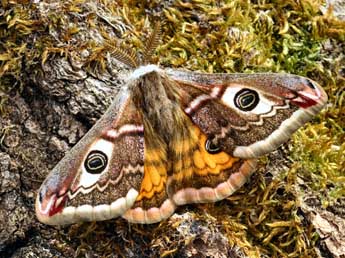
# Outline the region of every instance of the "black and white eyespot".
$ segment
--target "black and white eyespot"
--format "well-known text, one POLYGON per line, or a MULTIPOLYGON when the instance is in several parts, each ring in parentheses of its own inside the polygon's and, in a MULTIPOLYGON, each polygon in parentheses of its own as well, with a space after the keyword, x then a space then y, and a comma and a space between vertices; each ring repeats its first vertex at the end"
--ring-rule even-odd
POLYGON ((258 104, 260 99, 259 98, 259 94, 255 91, 251 89, 245 88, 243 88, 237 92, 234 98, 234 105, 242 111, 250 111, 254 109, 258 104))
POLYGON ((221 152, 221 148, 217 145, 214 143, 213 143, 212 139, 207 139, 205 144, 205 148, 208 153, 212 154, 216 154, 220 152, 221 152))
POLYGON ((101 151, 97 150, 94 150, 90 152, 85 160, 84 165, 85 168, 88 173, 95 174, 99 174, 103 172, 107 166, 108 162, 108 159, 106 154, 101 151))

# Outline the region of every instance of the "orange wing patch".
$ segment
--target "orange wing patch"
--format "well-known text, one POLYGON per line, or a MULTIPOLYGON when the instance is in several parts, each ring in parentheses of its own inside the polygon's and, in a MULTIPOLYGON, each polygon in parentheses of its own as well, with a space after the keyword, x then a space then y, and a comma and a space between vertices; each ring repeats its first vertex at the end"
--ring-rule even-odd
POLYGON ((188 124, 186 130, 180 130, 168 144, 168 151, 162 145, 147 141, 145 145, 144 176, 139 193, 134 206, 125 213, 123 217, 132 222, 143 223, 154 223, 170 216, 175 210, 177 205, 192 203, 217 201, 225 198, 231 194, 244 183, 253 170, 254 166, 251 161, 235 158, 223 152, 212 154, 206 150, 206 144, 207 138, 198 127, 192 124, 188 124))
POLYGON ((218 175, 223 171, 232 167, 235 162, 239 161, 239 158, 235 158, 231 156, 224 152, 222 152, 215 154, 211 154, 207 151, 205 147, 207 139, 206 135, 203 134, 197 126, 192 125, 190 128, 190 133, 189 138, 182 139, 180 142, 173 144, 176 156, 177 157, 173 166, 174 175, 174 179, 178 181, 183 181, 184 179, 192 177, 195 174, 199 176, 218 175))
POLYGON ((190 203, 211 202, 217 201, 226 198, 243 185, 254 170, 256 164, 251 160, 245 160, 233 157, 224 152, 214 153, 209 153, 206 149, 206 144, 207 138, 198 127, 194 125, 189 125, 189 135, 184 138, 180 137, 179 145, 176 142, 174 146, 175 154, 173 165, 173 175, 168 177, 167 186, 168 196, 177 205, 182 205, 190 203))
POLYGON ((216 175, 220 173, 224 170, 232 167, 234 163, 240 159, 232 157, 224 152, 222 152, 215 154, 209 154, 205 148, 207 138, 204 134, 200 134, 199 146, 198 150, 194 151, 193 156, 193 162, 195 166, 194 170, 197 175, 203 176, 210 175, 208 174, 216 175))
POLYGON ((144 175, 139 195, 136 201, 140 201, 144 198, 151 199, 155 194, 160 192, 165 191, 165 187, 167 179, 166 155, 165 150, 154 149, 145 149, 144 175))
POLYGON ((167 163, 165 150, 156 148, 145 148, 144 176, 139 194, 134 205, 131 209, 127 210, 123 217, 127 219, 128 221, 136 223, 156 223, 172 215, 176 208, 176 206, 168 197, 166 192, 167 174, 167 163))

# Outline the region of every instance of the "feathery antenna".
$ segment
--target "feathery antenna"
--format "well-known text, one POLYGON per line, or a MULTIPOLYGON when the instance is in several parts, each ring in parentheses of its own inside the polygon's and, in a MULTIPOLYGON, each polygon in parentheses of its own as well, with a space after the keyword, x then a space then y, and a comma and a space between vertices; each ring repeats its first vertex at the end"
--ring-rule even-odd
POLYGON ((121 48, 115 47, 113 47, 113 52, 112 52, 114 56, 117 60, 134 69, 135 67, 136 69, 139 65, 139 62, 135 53, 132 49, 128 51, 121 48))
POLYGON ((153 30, 145 44, 143 50, 143 54, 142 59, 143 60, 139 61, 135 51, 132 49, 127 50, 120 47, 112 46, 114 45, 109 45, 112 51, 113 56, 119 61, 123 63, 133 69, 137 68, 138 67, 143 64, 148 64, 152 61, 152 57, 159 43, 161 36, 161 24, 158 20, 155 24, 154 30, 153 30))
POLYGON ((150 63, 152 59, 154 52, 159 44, 159 42, 161 38, 161 24, 158 20, 155 24, 154 30, 153 31, 149 37, 144 47, 143 52, 143 63, 146 64, 150 63))

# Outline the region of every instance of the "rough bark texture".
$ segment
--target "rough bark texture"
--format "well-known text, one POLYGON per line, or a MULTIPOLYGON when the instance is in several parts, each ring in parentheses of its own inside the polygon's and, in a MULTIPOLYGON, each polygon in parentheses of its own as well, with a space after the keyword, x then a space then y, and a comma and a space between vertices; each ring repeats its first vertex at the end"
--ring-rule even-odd
MULTIPOLYGON (((48 173, 69 149, 80 139, 102 114, 122 84, 128 71, 115 62, 111 55, 106 56, 107 69, 99 73, 86 69, 83 62, 91 54, 86 50, 74 50, 76 59, 61 57, 58 53, 42 64, 35 66, 37 70, 27 70, 24 65, 22 72, 26 77, 23 89, 10 91, 7 96, 6 111, 0 119, 0 257, 153 257, 162 256, 187 257, 246 257, 245 252, 247 243, 240 246, 228 239, 237 232, 224 232, 224 226, 209 213, 212 205, 192 205, 179 209, 176 214, 160 226, 154 225, 141 226, 129 224, 121 219, 109 222, 91 223, 66 227, 49 227, 38 222, 34 214, 34 201, 37 189, 48 173), (192 210, 202 215, 197 217, 188 210, 192 210)), ((299 216, 307 228, 311 224, 320 236, 316 250, 320 257, 345 257, 345 200, 325 211, 315 193, 310 196, 301 195, 299 216)), ((113 32, 114 37, 124 29, 120 22, 111 20, 90 1, 86 6, 89 12, 102 17, 101 21, 105 28, 113 32)), ((66 21, 73 20, 84 32, 79 40, 81 42, 89 38, 99 41, 103 40, 102 33, 95 28, 89 29, 84 25, 81 16, 69 17, 64 13, 66 21)), ((263 174, 269 183, 275 171, 281 170, 287 159, 282 152, 277 152, 269 157, 273 160, 267 166, 263 174)), ((43 21, 48 10, 56 8, 59 13, 59 4, 41 2, 38 14, 43 21)), ((28 41, 33 45, 38 34, 28 36, 28 41)), ((53 30, 49 33, 58 39, 61 32, 53 30)), ((297 193, 306 191, 299 189, 304 185, 302 181, 296 188, 297 193)), ((251 182, 248 189, 254 188, 256 182, 251 182)), ((238 232, 245 230, 238 225, 238 232)), ((261 257, 267 257, 262 252, 261 257)))

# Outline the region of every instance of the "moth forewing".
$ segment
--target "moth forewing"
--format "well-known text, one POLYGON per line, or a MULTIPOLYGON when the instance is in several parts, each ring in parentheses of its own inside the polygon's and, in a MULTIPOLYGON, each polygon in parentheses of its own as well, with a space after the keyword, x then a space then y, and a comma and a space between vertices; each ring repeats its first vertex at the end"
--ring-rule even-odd
POLYGON ((316 82, 304 77, 287 74, 210 74, 195 73, 186 71, 171 70, 166 70, 170 77, 181 83, 187 93, 192 88, 199 88, 200 94, 191 101, 185 110, 190 116, 194 123, 198 124, 207 135, 213 136, 224 149, 230 150, 233 156, 243 158, 255 158, 273 151, 290 138, 291 134, 308 121, 322 109, 327 101, 327 96, 323 89, 316 82), (232 149, 225 145, 229 142, 234 145, 232 149), (244 102, 242 106, 238 105, 240 99, 244 102), (205 120, 209 120, 209 123, 201 123, 205 120), (204 114, 213 114, 208 116, 204 114))
POLYGON ((54 168, 43 183, 39 190, 35 207, 37 217, 41 222, 54 225, 76 223, 82 221, 102 220, 116 217, 121 215, 135 202, 143 175, 144 146, 142 121, 139 113, 135 111, 128 88, 123 88, 116 97, 113 103, 102 117, 92 128, 68 153, 54 168))

